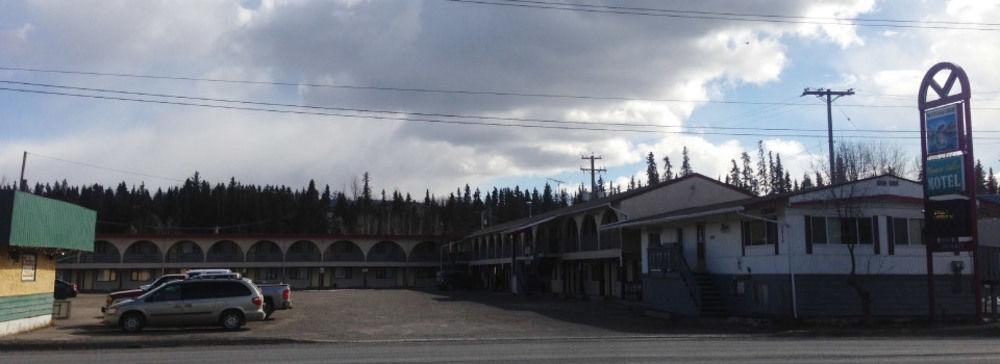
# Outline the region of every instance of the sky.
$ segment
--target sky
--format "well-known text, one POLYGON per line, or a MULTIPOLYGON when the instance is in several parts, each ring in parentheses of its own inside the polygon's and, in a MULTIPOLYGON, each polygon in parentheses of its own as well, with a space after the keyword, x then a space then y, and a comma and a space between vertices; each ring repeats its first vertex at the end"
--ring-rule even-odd
MULTIPOLYGON (((946 60, 964 67, 971 80, 976 156, 987 166, 1000 166, 1000 127, 1000 30, 935 29, 955 23, 988 23, 1000 17, 1000 2, 976 0, 924 1, 580 1, 576 4, 809 17, 807 22, 765 22, 611 14, 427 0, 245 1, 8 1, 0 2, 0 68, 0 80, 195 97, 397 112, 380 119, 344 117, 352 112, 320 111, 339 115, 307 115, 146 103, 0 90, 0 180, 16 181, 24 150, 29 152, 26 176, 29 181, 139 185, 155 188, 174 185, 198 171, 208 181, 303 186, 310 180, 345 192, 367 170, 376 189, 399 190, 421 197, 426 188, 440 196, 462 185, 541 187, 549 178, 566 182, 566 189, 589 181, 581 155, 599 154, 604 179, 622 185, 632 176, 645 180, 645 155, 668 156, 678 169, 686 145, 695 171, 713 177, 724 176, 741 152, 755 154, 758 140, 778 154, 795 179, 823 165, 826 157, 826 105, 812 97, 800 97, 803 88, 855 89, 856 94, 834 102, 835 142, 863 141, 895 144, 915 158, 919 156, 919 139, 891 139, 919 127, 915 96, 924 71, 946 60), (514 123, 511 118, 627 124, 607 130, 520 128, 402 121, 398 118, 514 123), (251 81, 234 83, 32 72, 8 68, 22 68, 251 81), (912 20, 917 27, 873 27, 839 24, 829 18, 912 20), (401 91, 397 89, 486 91, 482 94, 401 91), (629 124, 658 125, 643 132, 623 132, 629 124), (760 128, 810 129, 815 131, 772 132, 760 128), (427 113, 459 115, 463 118, 425 117, 427 113), (512 93, 589 97, 516 96, 512 93), (366 88, 334 88, 321 85, 352 85, 366 88), (850 132, 854 128, 881 132, 850 132)), ((0 82, 0 87, 94 95, 99 93, 0 82)))

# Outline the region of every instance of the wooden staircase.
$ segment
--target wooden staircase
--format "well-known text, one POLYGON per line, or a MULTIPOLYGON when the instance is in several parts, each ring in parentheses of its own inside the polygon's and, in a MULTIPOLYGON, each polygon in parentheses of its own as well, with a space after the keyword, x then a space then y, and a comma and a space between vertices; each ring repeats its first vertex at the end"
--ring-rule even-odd
POLYGON ((692 276, 699 289, 699 316, 710 318, 724 318, 728 316, 728 309, 719 289, 714 282, 709 274, 705 273, 692 273, 692 276))

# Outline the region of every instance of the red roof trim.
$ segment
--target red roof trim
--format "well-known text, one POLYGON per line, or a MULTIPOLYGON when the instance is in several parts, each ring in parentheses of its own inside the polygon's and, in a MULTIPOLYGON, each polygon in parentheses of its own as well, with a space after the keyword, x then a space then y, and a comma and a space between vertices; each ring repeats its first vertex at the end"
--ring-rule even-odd
POLYGON ((125 239, 136 240, 213 240, 217 241, 239 239, 264 240, 287 239, 310 240, 360 240, 364 239, 387 240, 423 240, 446 241, 455 239, 455 237, 449 236, 421 235, 376 235, 354 234, 331 235, 313 234, 97 234, 95 240, 125 239))

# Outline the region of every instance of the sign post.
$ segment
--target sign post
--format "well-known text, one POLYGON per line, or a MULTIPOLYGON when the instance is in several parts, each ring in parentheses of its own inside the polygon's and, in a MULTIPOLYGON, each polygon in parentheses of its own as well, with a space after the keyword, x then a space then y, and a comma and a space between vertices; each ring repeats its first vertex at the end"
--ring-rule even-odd
POLYGON ((929 320, 935 320, 935 299, 933 254, 937 252, 950 251, 957 253, 963 251, 971 252, 976 324, 982 323, 982 289, 976 260, 978 243, 976 187, 971 126, 971 92, 968 77, 962 68, 952 63, 944 62, 935 65, 926 73, 921 83, 918 96, 920 118, 925 218, 924 240, 926 245, 929 320), (945 79, 943 86, 935 79, 945 79))

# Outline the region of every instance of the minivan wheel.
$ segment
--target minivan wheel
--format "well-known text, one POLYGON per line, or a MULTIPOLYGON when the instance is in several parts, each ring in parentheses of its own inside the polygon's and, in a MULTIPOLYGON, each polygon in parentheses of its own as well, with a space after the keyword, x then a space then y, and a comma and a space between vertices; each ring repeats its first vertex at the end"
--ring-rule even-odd
POLYGON ((236 330, 242 327, 244 322, 243 315, 237 311, 231 310, 223 313, 220 318, 220 322, 223 327, 227 330, 236 330))
POLYGON ((120 323, 120 328, 126 332, 133 333, 141 331, 144 326, 144 319, 142 315, 138 313, 127 313, 121 318, 120 323))

